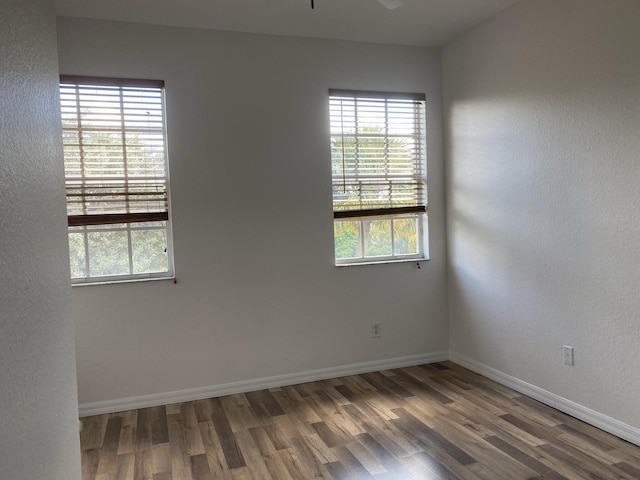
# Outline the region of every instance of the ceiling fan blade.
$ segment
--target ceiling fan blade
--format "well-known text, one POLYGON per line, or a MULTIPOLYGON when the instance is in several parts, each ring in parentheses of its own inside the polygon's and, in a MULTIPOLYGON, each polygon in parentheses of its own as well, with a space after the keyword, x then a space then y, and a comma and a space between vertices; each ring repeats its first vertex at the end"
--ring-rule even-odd
POLYGON ((395 9, 403 5, 405 1, 406 0, 378 0, 380 4, 384 6, 388 9, 395 9))

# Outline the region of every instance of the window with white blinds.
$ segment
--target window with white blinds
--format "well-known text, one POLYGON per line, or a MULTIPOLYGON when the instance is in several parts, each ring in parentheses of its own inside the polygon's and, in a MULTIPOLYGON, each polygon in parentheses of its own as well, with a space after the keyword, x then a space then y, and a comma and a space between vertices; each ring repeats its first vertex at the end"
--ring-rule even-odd
POLYGON ((164 82, 154 80, 134 80, 70 76, 62 75, 60 89, 68 220, 70 240, 72 279, 80 281, 96 281, 172 275, 170 248, 169 197, 165 133, 164 82))
POLYGON ((425 94, 356 91, 331 89, 329 93, 333 203, 335 224, 336 262, 340 263, 424 257, 422 232, 423 222, 427 209, 426 174, 425 94))

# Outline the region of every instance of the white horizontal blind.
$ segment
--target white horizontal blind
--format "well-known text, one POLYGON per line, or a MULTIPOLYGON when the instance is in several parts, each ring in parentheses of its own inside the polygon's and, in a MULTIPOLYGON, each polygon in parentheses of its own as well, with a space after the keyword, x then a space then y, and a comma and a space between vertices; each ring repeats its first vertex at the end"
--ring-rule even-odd
POLYGON ((168 208, 163 85, 163 81, 130 80, 84 77, 61 76, 60 86, 68 218, 70 226, 79 226, 142 222, 164 221, 168 220, 168 208))
POLYGON ((404 94, 381 92, 367 92, 343 90, 330 90, 330 121, 334 218, 360 217, 398 213, 426 212, 425 158, 425 96, 421 94, 404 94))

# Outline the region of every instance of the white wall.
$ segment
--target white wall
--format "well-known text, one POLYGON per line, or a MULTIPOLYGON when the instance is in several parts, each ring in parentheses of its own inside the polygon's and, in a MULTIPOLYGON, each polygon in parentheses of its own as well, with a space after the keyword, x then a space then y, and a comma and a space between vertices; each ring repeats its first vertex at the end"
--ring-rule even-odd
POLYGON ((164 79, 166 83, 171 184, 177 285, 167 281, 73 288, 73 301, 77 343, 79 398, 83 404, 373 361, 444 351, 448 348, 441 115, 440 58, 435 50, 70 19, 59 19, 60 66, 62 73, 164 79), (431 260, 417 269, 415 263, 337 268, 333 264, 333 246, 327 88, 426 92, 428 104, 428 158, 431 260), (383 321, 383 338, 371 339, 372 321, 383 321))
POLYGON ((0 22, 0 273, 0 478, 16 480, 51 479, 81 479, 73 331, 71 316, 71 292, 68 279, 69 275, 59 103, 54 9, 52 0, 13 0, 3 2, 0 22))
POLYGON ((640 160, 640 3, 634 0, 524 0, 446 47, 443 52, 443 78, 448 157, 446 189, 450 256, 449 284, 452 351, 636 427, 640 427, 640 378, 637 371, 640 364, 640 294, 640 160), (575 347, 575 367, 563 365, 562 344, 575 347))

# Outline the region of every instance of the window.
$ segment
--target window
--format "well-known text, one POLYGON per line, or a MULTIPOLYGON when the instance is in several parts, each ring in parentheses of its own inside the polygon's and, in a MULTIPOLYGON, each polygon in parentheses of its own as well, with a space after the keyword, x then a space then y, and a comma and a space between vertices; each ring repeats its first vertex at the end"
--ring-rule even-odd
POLYGON ((425 94, 404 94, 380 92, 368 92, 331 89, 330 94, 330 119, 335 261, 336 265, 426 258, 426 187, 425 94))
POLYGON ((164 86, 162 81, 136 80, 66 76, 62 76, 60 85, 71 273, 73 284, 169 277, 173 276, 164 111, 164 86))

